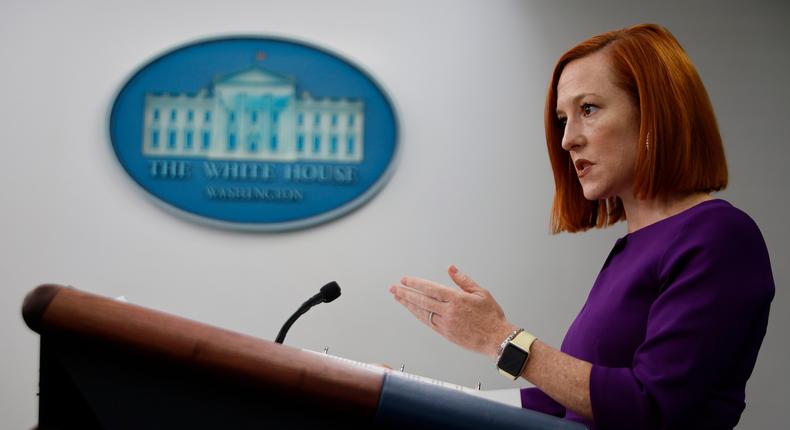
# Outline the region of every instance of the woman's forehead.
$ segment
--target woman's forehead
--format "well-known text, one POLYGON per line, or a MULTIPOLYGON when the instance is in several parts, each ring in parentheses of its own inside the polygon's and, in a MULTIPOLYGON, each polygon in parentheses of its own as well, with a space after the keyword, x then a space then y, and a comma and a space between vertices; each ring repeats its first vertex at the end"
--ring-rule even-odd
POLYGON ((604 52, 599 52, 574 60, 565 66, 557 83, 557 107, 560 111, 564 105, 572 104, 578 99, 591 94, 603 96, 617 90, 614 80, 614 74, 609 57, 604 52))

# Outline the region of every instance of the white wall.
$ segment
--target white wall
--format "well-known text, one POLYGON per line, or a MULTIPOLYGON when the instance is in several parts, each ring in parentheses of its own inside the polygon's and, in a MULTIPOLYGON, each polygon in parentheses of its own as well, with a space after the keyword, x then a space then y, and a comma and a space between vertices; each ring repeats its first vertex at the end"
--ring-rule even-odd
POLYGON ((659 22, 673 31, 696 63, 717 110, 730 164, 731 186, 722 196, 748 212, 760 225, 771 253, 777 290, 768 333, 749 387, 741 429, 773 428, 783 421, 788 392, 788 294, 790 239, 785 171, 790 164, 788 53, 790 10, 786 2, 637 2, 624 0, 599 2, 453 1, 183 1, 173 2, 91 1, 75 2, 4 0, 0 5, 0 139, 3 151, 0 173, 0 286, 0 345, 0 415, 4 428, 29 428, 36 422, 37 336, 23 325, 19 312, 24 294, 40 283, 55 282, 110 296, 125 295, 133 302, 272 340, 296 306, 327 280, 338 279, 344 294, 337 302, 316 308, 295 324, 286 342, 318 351, 327 344, 333 353, 355 359, 405 365, 412 372, 471 386, 481 381, 484 388, 507 388, 489 360, 457 348, 426 329, 392 301, 385 288, 405 273, 446 281, 445 266, 456 263, 494 293, 512 320, 557 347, 578 310, 615 238, 624 234, 624 226, 577 235, 550 236, 547 232, 552 185, 542 130, 543 97, 553 62, 567 48, 590 35, 639 22, 659 22), (278 34, 305 40, 347 55, 372 73, 387 88, 400 109, 402 148, 400 166, 389 184, 372 201, 347 217, 315 228, 284 234, 249 234, 212 229, 178 219, 152 204, 115 162, 106 135, 106 115, 115 91, 132 70, 163 50, 201 37, 234 33, 278 34))

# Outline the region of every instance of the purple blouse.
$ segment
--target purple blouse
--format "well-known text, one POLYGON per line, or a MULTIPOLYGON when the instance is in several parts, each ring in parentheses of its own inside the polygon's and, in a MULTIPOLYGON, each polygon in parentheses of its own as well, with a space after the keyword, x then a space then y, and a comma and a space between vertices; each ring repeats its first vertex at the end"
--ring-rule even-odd
POLYGON ((569 411, 536 388, 522 389, 521 394, 522 406, 584 423, 592 429, 731 429, 736 425, 745 406, 745 385, 753 369, 767 326, 770 304, 774 295, 774 284, 767 249, 759 229, 750 217, 724 200, 710 200, 618 239, 606 260, 580 312, 570 327, 561 346, 563 352, 593 364, 590 379, 590 393, 594 422, 589 422, 569 411))

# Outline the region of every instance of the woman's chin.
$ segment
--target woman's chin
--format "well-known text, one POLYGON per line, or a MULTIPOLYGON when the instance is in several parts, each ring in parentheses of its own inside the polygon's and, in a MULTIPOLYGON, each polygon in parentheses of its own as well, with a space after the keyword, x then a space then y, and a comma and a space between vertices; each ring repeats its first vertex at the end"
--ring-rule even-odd
POLYGON ((597 190, 596 190, 591 187, 583 187, 583 194, 585 198, 586 199, 592 201, 599 200, 603 198, 601 193, 597 190))
POLYGON ((612 187, 607 187, 605 184, 588 182, 586 184, 582 183, 582 188, 584 197, 588 200, 593 201, 604 200, 617 194, 613 192, 612 187))

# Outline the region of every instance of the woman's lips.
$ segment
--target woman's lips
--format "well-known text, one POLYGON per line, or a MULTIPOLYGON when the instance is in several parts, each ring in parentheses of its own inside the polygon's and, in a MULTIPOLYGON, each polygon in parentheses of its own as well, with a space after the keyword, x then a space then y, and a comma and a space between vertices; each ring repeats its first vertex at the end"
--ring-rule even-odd
POLYGON ((578 177, 581 178, 582 178, 587 175, 587 174, 591 169, 593 166, 592 164, 588 164, 582 169, 578 171, 578 177))
POLYGON ((575 162, 575 166, 577 170, 578 178, 582 178, 588 174, 591 168, 595 165, 588 160, 580 159, 575 162))

